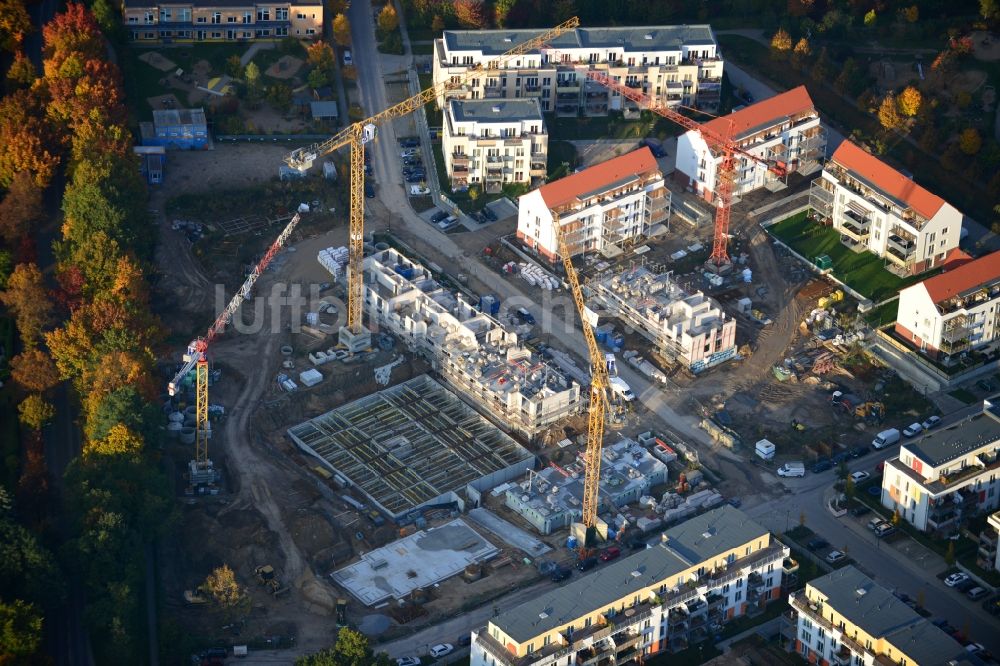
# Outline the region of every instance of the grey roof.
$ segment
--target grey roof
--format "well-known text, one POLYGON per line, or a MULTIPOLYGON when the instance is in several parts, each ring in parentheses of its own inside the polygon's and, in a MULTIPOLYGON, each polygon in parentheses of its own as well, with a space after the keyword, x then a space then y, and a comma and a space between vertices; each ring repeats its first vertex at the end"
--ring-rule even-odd
POLYGON ((936 467, 963 456, 992 442, 1000 440, 1000 423, 991 412, 983 412, 943 429, 937 430, 915 441, 904 444, 905 448, 925 463, 936 467))
POLYGON ((455 122, 486 122, 531 120, 544 121, 538 99, 530 99, 472 100, 450 100, 450 113, 455 122))
POLYGON ((153 110, 153 118, 155 126, 188 125, 206 125, 206 116, 203 108, 196 108, 194 109, 180 109, 158 110, 153 110))
POLYGON ((943 664, 966 652, 960 644, 893 595, 891 591, 875 582, 851 564, 808 583, 827 597, 827 605, 875 638, 885 637, 894 645, 919 664, 943 664))
POLYGON ((337 118, 339 114, 337 102, 333 101, 310 101, 311 114, 313 118, 337 118))
MULTIPOLYGON (((680 50, 681 46, 703 46, 717 44, 710 25, 695 25, 581 28, 566 33, 547 42, 547 46, 554 49, 565 48, 600 48, 621 47, 626 51, 680 50)), ((504 53, 518 44, 543 34, 544 30, 483 30, 479 31, 445 31, 443 36, 448 52, 459 51, 482 51, 484 55, 496 55, 504 53)))
POLYGON ((507 611, 492 619, 492 623, 518 642, 523 642, 552 629, 572 622, 597 608, 608 605, 638 590, 662 584, 665 580, 731 548, 767 535, 768 531, 738 510, 727 505, 691 519, 666 531, 667 544, 661 544, 602 566, 591 573, 507 611))
MULTIPOLYGON (((156 3, 149 0, 124 0, 124 7, 131 9, 139 9, 148 8, 154 10, 162 6, 190 6, 196 8, 246 8, 249 12, 255 9, 255 3, 247 0, 162 0, 156 3)), ((321 5, 323 0, 295 0, 294 3, 277 1, 276 6, 305 5, 321 5)), ((167 23, 158 27, 168 27, 167 23)))

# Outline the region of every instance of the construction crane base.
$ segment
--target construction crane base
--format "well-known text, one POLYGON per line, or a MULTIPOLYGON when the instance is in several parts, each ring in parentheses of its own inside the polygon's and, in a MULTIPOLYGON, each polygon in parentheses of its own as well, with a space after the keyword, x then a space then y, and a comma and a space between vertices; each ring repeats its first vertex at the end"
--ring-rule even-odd
POLYGON ((192 459, 189 463, 189 482, 191 486, 195 487, 214 484, 217 480, 218 476, 210 459, 201 461, 192 459))
POLYGON ((371 348, 372 340, 370 331, 362 326, 358 332, 354 332, 347 325, 340 328, 338 335, 338 344, 352 354, 360 353, 371 348))
POLYGON ((731 261, 727 260, 719 263, 710 258, 704 264, 707 271, 720 275, 726 274, 732 270, 733 266, 731 261))

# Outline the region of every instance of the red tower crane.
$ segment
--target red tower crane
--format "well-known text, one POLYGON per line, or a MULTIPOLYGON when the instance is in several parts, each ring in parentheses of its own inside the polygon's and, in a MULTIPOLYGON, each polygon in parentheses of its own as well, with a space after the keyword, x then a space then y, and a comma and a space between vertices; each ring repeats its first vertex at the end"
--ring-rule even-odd
POLYGON ((732 121, 728 121, 728 127, 724 135, 707 128, 702 124, 660 103, 639 89, 632 88, 612 79, 604 72, 588 69, 585 76, 633 101, 655 113, 680 125, 687 130, 699 132, 706 143, 713 152, 721 153, 722 161, 718 168, 714 192, 716 199, 716 212, 712 253, 708 261, 720 268, 730 263, 727 246, 730 222, 730 213, 737 155, 765 165, 771 172, 784 176, 784 170, 779 166, 741 149, 732 139, 733 130, 732 121))

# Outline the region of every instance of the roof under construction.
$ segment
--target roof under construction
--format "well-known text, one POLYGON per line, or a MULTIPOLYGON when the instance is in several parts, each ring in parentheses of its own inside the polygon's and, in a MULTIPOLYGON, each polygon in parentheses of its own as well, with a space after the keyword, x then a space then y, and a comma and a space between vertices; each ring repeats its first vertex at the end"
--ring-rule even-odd
POLYGON ((465 404, 453 393, 425 374, 406 382, 352 402, 289 429, 288 433, 300 448, 316 457, 394 519, 423 506, 464 501, 457 493, 470 485, 478 492, 517 477, 533 466, 532 454, 465 404))

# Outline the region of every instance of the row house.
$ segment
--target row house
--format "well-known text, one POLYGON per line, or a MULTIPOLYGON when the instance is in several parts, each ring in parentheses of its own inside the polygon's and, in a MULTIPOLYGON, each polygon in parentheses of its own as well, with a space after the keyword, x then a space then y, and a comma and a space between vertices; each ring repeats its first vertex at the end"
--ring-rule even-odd
POLYGON ((539 104, 536 99, 474 100, 451 99, 445 110, 442 139, 442 147, 446 169, 453 189, 459 189, 479 184, 486 193, 497 193, 507 184, 531 185, 540 183, 546 175, 548 140, 548 134, 539 104))
POLYGON ((810 206, 841 235, 841 242, 855 252, 869 251, 885 259, 885 268, 902 277, 918 274, 944 264, 949 253, 960 244, 963 215, 952 206, 849 140, 845 140, 834 153, 819 178, 813 182, 810 192, 810 206))
POLYGON ((783 573, 782 562, 791 552, 765 529, 737 509, 725 505, 680 524, 662 533, 660 544, 620 559, 491 618, 486 626, 471 632, 471 666, 532 666, 639 663, 651 655, 673 653, 712 639, 725 623, 741 616, 758 614, 780 597, 783 573))
POLYGON ((670 191, 666 188, 662 172, 648 147, 644 147, 546 184, 520 197, 517 232, 518 239, 541 256, 553 262, 560 257, 555 224, 560 225, 571 256, 598 251, 610 257, 620 254, 623 248, 643 238, 665 231, 671 204, 670 191))
MULTIPOLYGON (((721 137, 731 136, 741 150, 761 159, 757 161, 737 153, 733 194, 742 195, 781 179, 787 179, 787 173, 799 171, 809 173, 818 169, 826 154, 826 134, 820 123, 820 117, 805 87, 801 86, 703 124, 706 129, 721 137)), ((678 137, 675 175, 690 189, 710 201, 714 198, 723 154, 709 145, 700 132, 691 130, 678 137)))
POLYGON ((956 532, 962 520, 1000 507, 1000 411, 1000 407, 986 399, 982 411, 948 427, 936 430, 918 440, 905 442, 901 447, 899 455, 885 462, 882 484, 881 503, 921 531, 949 535, 956 532))
POLYGON ((310 40, 323 34, 323 5, 321 0, 301 0, 263 4, 257 4, 236 0, 196 0, 185 2, 152 3, 141 0, 124 0, 122 7, 122 19, 131 40, 143 42, 226 41, 245 41, 291 37, 310 40))
POLYGON ((596 70, 632 88, 641 90, 659 103, 675 107, 682 105, 709 110, 717 110, 720 98, 723 63, 713 31, 709 25, 579 28, 551 40, 545 45, 500 66, 496 59, 519 44, 542 34, 543 30, 503 30, 447 31, 433 43, 433 78, 435 85, 461 79, 472 67, 483 66, 482 74, 461 86, 441 94, 436 102, 444 109, 447 97, 455 96, 470 99, 537 98, 543 111, 561 116, 605 116, 611 111, 638 112, 636 104, 586 78, 586 70, 596 70))
MULTIPOLYGON (((919 351, 944 363, 954 363, 969 351, 985 351, 996 347, 1000 329, 1000 252, 995 252, 978 259, 969 261, 900 291, 897 319, 895 326, 896 334, 919 351)), ((949 267, 958 262, 948 261, 949 267)))

